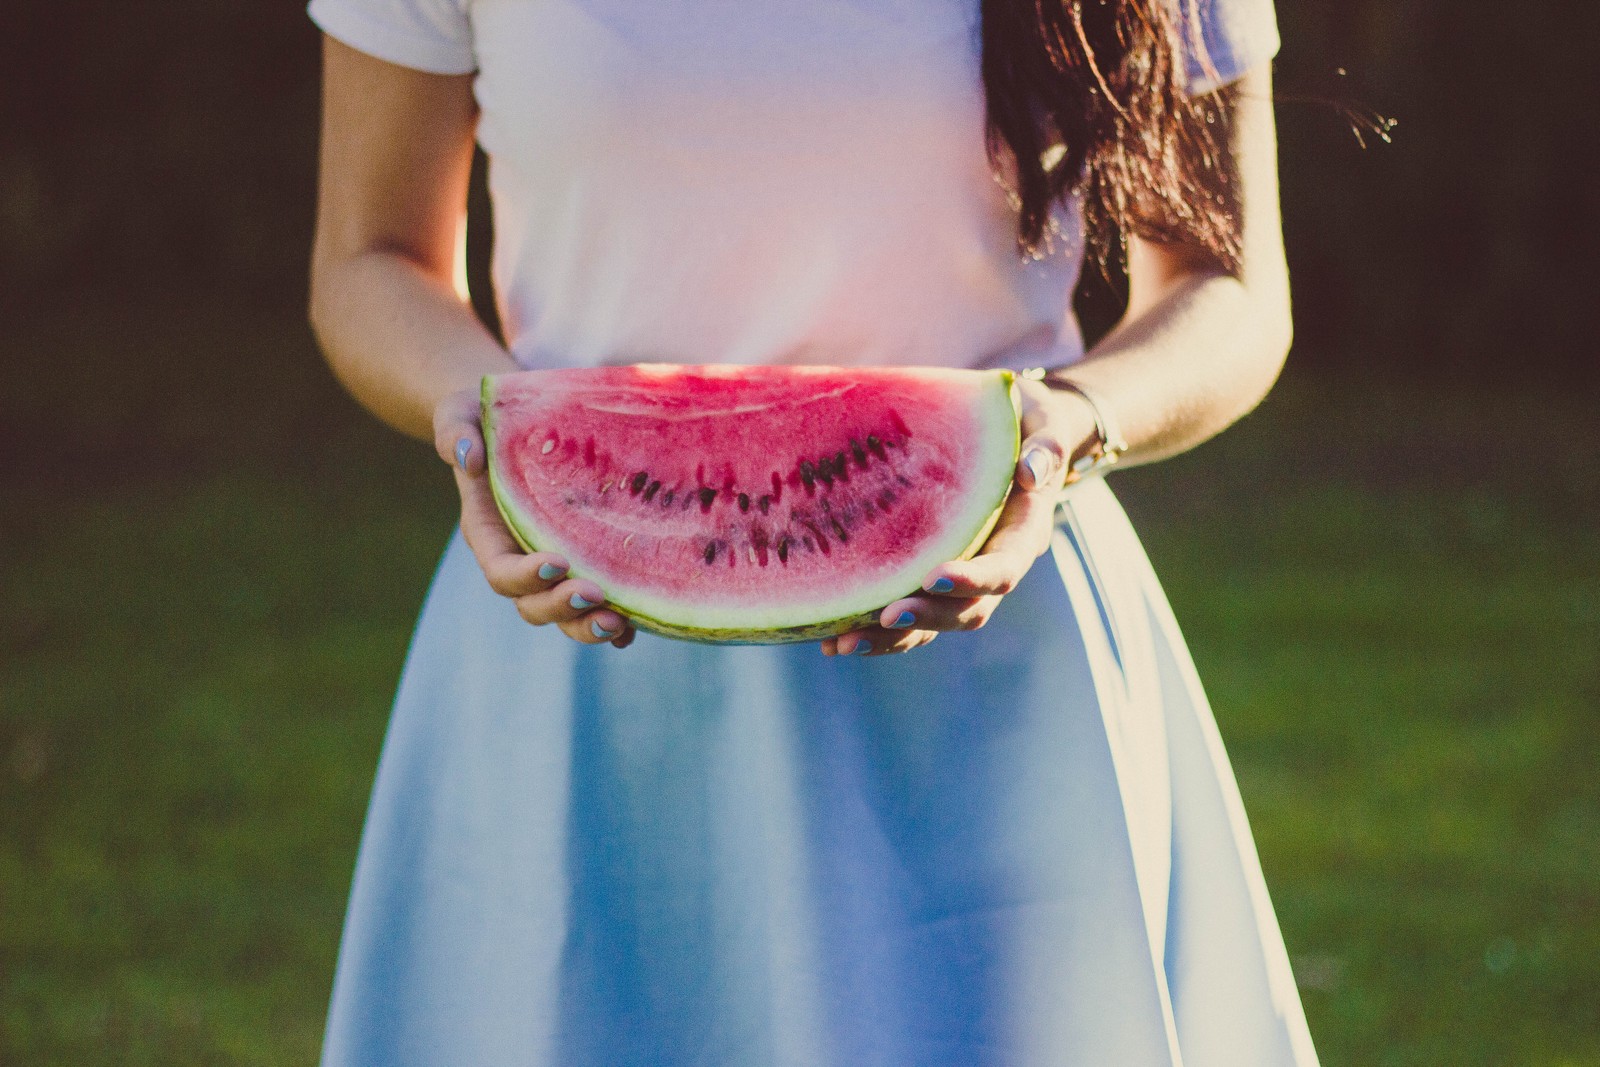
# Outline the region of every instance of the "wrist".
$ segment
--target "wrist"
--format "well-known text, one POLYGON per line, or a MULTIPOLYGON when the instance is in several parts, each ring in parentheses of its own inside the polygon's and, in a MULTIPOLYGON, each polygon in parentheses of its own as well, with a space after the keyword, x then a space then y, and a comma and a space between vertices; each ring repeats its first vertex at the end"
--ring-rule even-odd
POLYGON ((1050 387, 1046 382, 1044 402, 1048 405, 1051 421, 1063 428, 1059 437, 1066 450, 1068 466, 1094 451, 1099 445, 1094 410, 1083 397, 1070 391, 1050 387))
POLYGON ((1068 483, 1092 475, 1104 473, 1119 461, 1129 448, 1114 410, 1097 390, 1083 384, 1067 374, 1069 367, 1053 371, 1040 369, 1024 372, 1025 376, 1041 382, 1048 390, 1057 410, 1072 420, 1074 445, 1068 463, 1068 483), (1081 436, 1076 432, 1086 426, 1081 436))

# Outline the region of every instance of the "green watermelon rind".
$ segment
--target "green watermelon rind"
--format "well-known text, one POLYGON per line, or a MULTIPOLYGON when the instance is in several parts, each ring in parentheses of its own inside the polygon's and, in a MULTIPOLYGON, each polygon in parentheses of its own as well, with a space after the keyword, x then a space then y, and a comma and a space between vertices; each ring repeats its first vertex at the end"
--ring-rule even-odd
MULTIPOLYGON (((626 617, 636 628, 662 636, 696 643, 761 645, 794 643, 819 640, 876 625, 883 606, 920 591, 924 570, 912 577, 907 566, 908 580, 902 591, 872 608, 822 620, 775 627, 693 627, 667 621, 628 605, 626 594, 620 600, 608 589, 606 606, 626 617)), ((1000 492, 977 531, 960 552, 936 563, 969 559, 979 551, 993 531, 1009 497, 1020 449, 1020 404, 1014 374, 1006 369, 993 372, 1009 407, 1009 449, 1002 483, 997 454, 992 474, 1000 492)), ((503 485, 494 462, 496 428, 493 417, 494 376, 485 376, 481 382, 482 428, 489 460, 487 471, 493 499, 507 529, 526 552, 542 551, 524 529, 530 524, 518 514, 511 492, 503 485)), ((573 566, 570 577, 590 577, 580 566, 573 566)))

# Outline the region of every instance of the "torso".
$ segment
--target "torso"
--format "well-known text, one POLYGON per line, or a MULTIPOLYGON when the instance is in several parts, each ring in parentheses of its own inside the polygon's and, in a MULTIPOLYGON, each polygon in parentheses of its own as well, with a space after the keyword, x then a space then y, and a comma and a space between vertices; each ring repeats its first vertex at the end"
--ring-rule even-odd
POLYGON ((1061 238, 1043 259, 1027 260, 1016 249, 1014 208, 986 158, 975 0, 698 0, 470 0, 479 67, 480 139, 490 157, 496 228, 494 274, 510 348, 527 367, 637 361, 1021 366, 1044 358, 1064 363, 1082 352, 1070 302, 1080 260, 1076 214, 1060 210, 1061 238))

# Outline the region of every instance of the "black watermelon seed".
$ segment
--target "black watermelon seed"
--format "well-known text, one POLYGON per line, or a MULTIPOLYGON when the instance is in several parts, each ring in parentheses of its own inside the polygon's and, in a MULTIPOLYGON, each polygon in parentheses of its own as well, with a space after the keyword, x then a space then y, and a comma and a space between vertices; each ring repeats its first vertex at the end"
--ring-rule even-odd
POLYGON ((738 505, 741 512, 748 512, 750 505, 750 499, 747 493, 740 492, 737 498, 738 505))
POLYGON ((843 481, 848 482, 849 478, 848 469, 848 462, 846 458, 845 452, 841 450, 835 456, 833 460, 835 475, 843 481))
POLYGON ((716 498, 716 491, 709 487, 702 487, 698 494, 702 512, 709 512, 710 509, 716 498))
POLYGON ((824 457, 817 464, 815 469, 816 477, 822 481, 825 486, 831 487, 834 480, 834 475, 831 458, 824 457))
POLYGON ((808 551, 815 551, 815 546, 813 540, 808 534, 803 539, 803 544, 808 551))
POLYGON ((708 542, 705 548, 703 556, 705 563, 709 565, 714 562, 716 554, 716 546, 715 542, 708 542))
POLYGON ((869 435, 867 439, 867 445, 871 452, 881 460, 886 460, 887 458, 883 443, 874 435, 869 435))
POLYGON ((850 449, 853 457, 860 468, 865 469, 867 465, 867 458, 866 453, 860 442, 853 438, 849 442, 850 449))
POLYGON ((809 532, 810 536, 806 539, 808 543, 814 538, 818 549, 825 555, 830 555, 830 545, 828 540, 821 530, 809 521, 802 518, 801 522, 809 532))
POLYGON ((762 495, 757 502, 758 508, 763 515, 768 513, 772 500, 771 495, 762 495))
POLYGON ((841 543, 847 543, 849 539, 845 529, 836 516, 831 519, 831 527, 841 543))
POLYGON ((817 473, 815 469, 809 461, 802 460, 799 467, 801 478, 806 488, 808 493, 815 493, 815 482, 817 473))
POLYGON ((636 473, 632 478, 630 482, 630 494, 637 494, 644 489, 649 479, 647 473, 642 471, 636 473))
POLYGON ((651 501, 655 495, 661 488, 661 482, 658 480, 652 480, 649 484, 643 494, 642 499, 647 502, 651 501))
POLYGON ((884 491, 877 499, 878 507, 885 512, 890 511, 890 505, 894 502, 895 498, 893 494, 888 491, 884 491))
POLYGON ((675 490, 668 489, 662 496, 662 507, 669 507, 672 503, 675 497, 675 490))
POLYGON ((777 545, 777 552, 780 562, 786 564, 788 559, 789 547, 791 542, 789 537, 786 535, 780 538, 777 545))
POLYGON ((908 488, 912 487, 912 482, 902 474, 897 474, 896 479, 901 485, 908 488))

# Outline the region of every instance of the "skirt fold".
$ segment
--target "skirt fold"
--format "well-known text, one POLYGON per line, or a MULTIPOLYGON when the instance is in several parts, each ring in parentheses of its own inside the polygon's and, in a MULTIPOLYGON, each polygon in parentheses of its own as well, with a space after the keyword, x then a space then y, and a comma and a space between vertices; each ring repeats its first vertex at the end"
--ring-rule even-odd
POLYGON ((323 1057, 324 1067, 628 1067, 1181 1067, 1310 1067, 1315 1061, 1230 770, 1180 637, 1136 538, 1108 489, 1097 481, 1069 494, 1052 549, 980 632, 948 635, 908 656, 824 659, 815 646, 705 647, 641 636, 629 650, 577 646, 550 628, 529 628, 487 587, 459 537, 449 547, 415 635, 379 770, 351 898, 323 1057))

